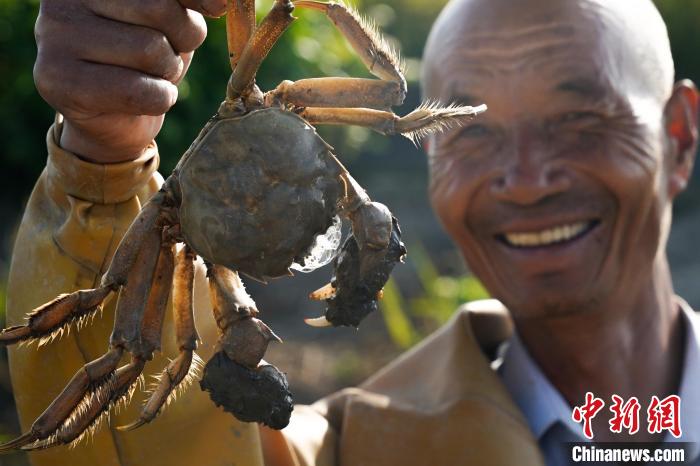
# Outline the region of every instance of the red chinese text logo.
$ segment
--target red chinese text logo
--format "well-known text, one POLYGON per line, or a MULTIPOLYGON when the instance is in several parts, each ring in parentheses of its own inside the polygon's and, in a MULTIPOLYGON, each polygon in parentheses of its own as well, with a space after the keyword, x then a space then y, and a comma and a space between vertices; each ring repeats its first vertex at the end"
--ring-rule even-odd
MULTIPOLYGON (((671 395, 661 400, 656 396, 652 397, 647 409, 647 431, 652 434, 668 431, 676 438, 681 437, 682 433, 680 422, 680 410, 681 398, 676 395, 671 395)), ((626 430, 630 435, 638 432, 640 427, 639 416, 641 406, 637 397, 632 397, 626 401, 618 395, 612 395, 612 403, 609 408, 612 415, 608 422, 611 433, 620 433, 626 430)), ((573 407, 572 418, 577 423, 583 423, 583 433, 587 439, 593 439, 592 419, 605 407, 605 402, 601 399, 594 396, 592 392, 586 392, 584 405, 573 407)))
POLYGON ((647 410, 648 426, 649 433, 659 433, 667 429, 674 437, 678 438, 681 436, 680 417, 680 397, 676 395, 671 395, 661 400, 656 396, 652 396, 651 402, 647 410))
POLYGON ((581 406, 574 407, 572 414, 572 418, 575 422, 579 423, 583 421, 583 431, 585 436, 589 439, 593 439, 592 424, 592 420, 595 416, 603 407, 605 403, 602 399, 594 397, 594 395, 590 392, 586 392, 586 402, 581 406))
POLYGON ((610 409, 614 416, 609 421, 610 431, 616 433, 621 433, 623 428, 627 429, 629 434, 635 434, 639 429, 639 418, 640 404, 637 398, 635 397, 630 398, 627 402, 623 403, 623 399, 617 395, 612 395, 613 404, 610 409))

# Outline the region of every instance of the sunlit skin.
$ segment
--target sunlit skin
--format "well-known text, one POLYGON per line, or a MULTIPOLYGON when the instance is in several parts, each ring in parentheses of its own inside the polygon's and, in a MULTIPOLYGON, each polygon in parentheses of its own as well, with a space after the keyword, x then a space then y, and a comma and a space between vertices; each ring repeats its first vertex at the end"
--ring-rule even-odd
MULTIPOLYGON (((627 1, 459 0, 450 3, 434 28, 425 52, 424 89, 427 98, 487 105, 489 110, 469 125, 431 140, 428 147, 431 172, 430 194, 434 208, 473 271, 493 295, 509 308, 524 343, 549 379, 571 405, 582 404, 587 390, 608 401, 613 393, 643 400, 672 393, 679 387, 685 332, 675 300, 665 250, 671 219, 672 200, 686 187, 697 144, 698 93, 689 81, 673 84, 673 67, 663 22, 648 0, 627 1), (539 247, 517 247, 507 241, 505 234, 536 232, 568 224, 586 225, 583 231, 568 241, 539 247)), ((593 420, 596 440, 612 440, 605 414, 593 420)), ((640 431, 633 440, 660 440, 640 431)))

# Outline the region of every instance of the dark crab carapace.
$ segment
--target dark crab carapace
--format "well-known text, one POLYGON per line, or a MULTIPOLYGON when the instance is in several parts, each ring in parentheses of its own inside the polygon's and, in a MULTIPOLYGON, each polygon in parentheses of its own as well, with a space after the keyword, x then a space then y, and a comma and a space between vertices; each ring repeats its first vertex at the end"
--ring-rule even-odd
POLYGON ((295 6, 321 11, 338 27, 376 79, 320 78, 284 82, 264 95, 255 84, 254 77, 262 60, 293 19, 291 0, 277 0, 260 25, 255 24, 254 0, 230 0, 226 26, 232 73, 226 89, 226 99, 181 159, 161 190, 145 205, 122 240, 98 288, 65 294, 31 312, 26 324, 2 330, 0 343, 7 344, 36 339, 47 341, 66 327, 98 310, 110 295, 119 293, 109 351, 81 368, 49 407, 23 436, 0 446, 0 452, 16 448, 37 449, 74 442, 131 389, 155 351, 159 349, 164 312, 171 292, 179 354, 164 371, 138 419, 123 430, 129 430, 154 420, 173 391, 196 368, 196 341, 192 304, 194 261, 197 254, 205 260, 213 310, 220 333, 217 354, 207 363, 200 383, 215 403, 244 421, 258 421, 280 429, 288 423, 292 404, 284 374, 262 360, 269 341, 280 340, 259 317, 255 303, 245 291, 239 273, 262 281, 290 274, 290 267, 309 267, 321 237, 341 218, 348 219, 353 229, 334 261, 335 274, 331 282, 310 296, 327 302, 325 316, 307 321, 314 326, 357 325, 373 309, 393 267, 405 254, 397 221, 384 205, 371 201, 316 132, 312 124, 348 124, 366 126, 384 134, 403 134, 413 139, 470 119, 484 107, 423 105, 402 118, 389 111, 403 101, 407 87, 396 56, 375 29, 344 4, 301 0, 295 6), (131 363, 117 367, 125 351, 131 355, 131 363))

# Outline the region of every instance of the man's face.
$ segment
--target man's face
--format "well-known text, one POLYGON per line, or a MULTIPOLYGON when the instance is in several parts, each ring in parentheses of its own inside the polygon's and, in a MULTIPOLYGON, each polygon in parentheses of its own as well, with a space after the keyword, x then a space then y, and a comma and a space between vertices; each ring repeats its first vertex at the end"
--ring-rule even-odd
POLYGON ((520 21, 476 10, 453 41, 428 92, 446 102, 457 100, 469 104, 487 103, 489 110, 469 124, 434 138, 430 147, 432 203, 447 230, 456 241, 471 268, 495 297, 500 299, 521 319, 577 313, 625 295, 633 295, 650 281, 651 266, 668 230, 670 199, 665 158, 666 144, 662 100, 639 81, 624 55, 626 48, 614 41, 621 38, 607 30, 612 26, 583 14, 569 2, 539 2, 552 5, 539 11, 511 12, 520 21))

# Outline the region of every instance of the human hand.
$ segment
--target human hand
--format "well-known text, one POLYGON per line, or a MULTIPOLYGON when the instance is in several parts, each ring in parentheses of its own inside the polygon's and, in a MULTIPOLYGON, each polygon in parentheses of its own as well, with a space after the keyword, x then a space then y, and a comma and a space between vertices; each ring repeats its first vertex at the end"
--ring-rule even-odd
POLYGON ((65 118, 60 146, 89 160, 102 163, 111 163, 133 159, 139 156, 160 130, 166 112, 176 101, 178 92, 176 85, 185 75, 195 50, 206 38, 206 24, 200 12, 212 16, 224 14, 227 0, 121 0, 42 0, 35 28, 38 53, 34 69, 34 77, 37 88, 42 97, 65 118))

